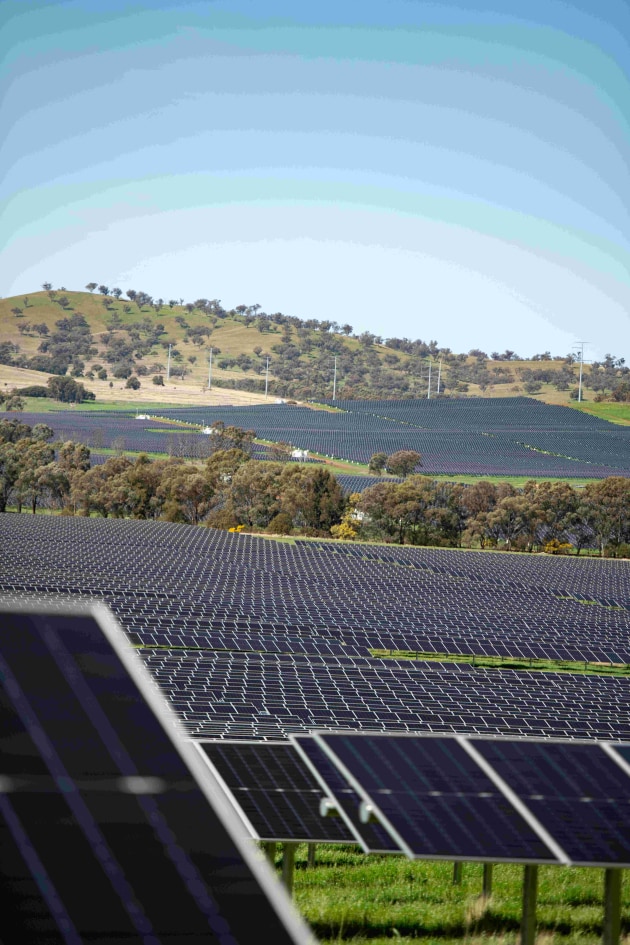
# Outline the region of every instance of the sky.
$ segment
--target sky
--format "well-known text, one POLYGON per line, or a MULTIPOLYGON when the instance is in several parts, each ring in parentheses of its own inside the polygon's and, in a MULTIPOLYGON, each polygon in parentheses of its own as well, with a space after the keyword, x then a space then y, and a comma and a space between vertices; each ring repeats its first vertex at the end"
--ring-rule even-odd
POLYGON ((256 0, 144 0, 1 0, 0 15, 4 54, 0 64, 0 297, 35 292, 43 282, 78 290, 90 282, 145 291, 156 298, 219 299, 225 308, 259 303, 263 311, 346 323, 382 336, 433 339, 450 349, 565 354, 579 341, 586 341, 585 360, 609 352, 630 360, 630 10, 627 0, 256 0))

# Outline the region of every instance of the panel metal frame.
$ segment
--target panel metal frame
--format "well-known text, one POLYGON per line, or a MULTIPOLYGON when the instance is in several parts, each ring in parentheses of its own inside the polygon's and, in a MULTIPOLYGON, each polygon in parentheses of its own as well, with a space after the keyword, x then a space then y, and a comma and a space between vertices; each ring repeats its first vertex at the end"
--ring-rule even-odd
MULTIPOLYGON (((403 851, 399 849, 386 849, 370 847, 357 829, 352 820, 347 814, 339 803, 335 792, 327 783, 324 777, 300 746, 299 739, 309 739, 316 741, 310 733, 302 735, 289 735, 290 739, 308 767, 323 789, 326 798, 332 801, 338 814, 342 818, 364 852, 368 854, 385 855, 400 855, 403 851)), ((320 743, 316 742, 320 748, 320 743)))

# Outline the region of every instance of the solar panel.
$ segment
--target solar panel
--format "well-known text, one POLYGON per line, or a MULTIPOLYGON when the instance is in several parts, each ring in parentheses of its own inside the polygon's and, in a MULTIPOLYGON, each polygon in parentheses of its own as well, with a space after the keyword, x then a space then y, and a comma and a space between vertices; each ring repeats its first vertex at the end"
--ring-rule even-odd
POLYGON ((398 844, 379 823, 363 823, 358 815, 361 798, 345 779, 326 753, 314 739, 308 736, 291 736, 291 740, 321 786, 327 797, 331 799, 339 813, 365 852, 382 854, 402 852, 398 844))
POLYGON ((257 942, 261 926, 269 930, 270 940, 295 943, 313 941, 272 876, 250 849, 241 826, 213 777, 181 735, 175 719, 107 609, 100 605, 57 605, 49 615, 40 600, 19 607, 0 604, 0 753, 0 877, 4 889, 2 927, 14 929, 12 941, 38 941, 38 945, 89 942, 170 943, 257 942))
POLYGON ((239 814, 247 825, 252 836, 262 841, 353 843, 355 838, 342 820, 321 818, 318 806, 323 793, 321 787, 293 745, 288 742, 264 742, 198 740, 195 744, 222 780, 239 814))
MULTIPOLYGON (((467 742, 487 763, 504 784, 526 807, 564 852, 573 865, 622 867, 630 865, 630 776, 598 742, 587 743, 529 739, 514 740, 473 738, 467 742)), ((622 757, 626 749, 616 749, 622 757)))
POLYGON ((330 733, 315 732, 314 737, 409 858, 455 859, 497 862, 552 863, 558 860, 544 842, 454 738, 330 733))

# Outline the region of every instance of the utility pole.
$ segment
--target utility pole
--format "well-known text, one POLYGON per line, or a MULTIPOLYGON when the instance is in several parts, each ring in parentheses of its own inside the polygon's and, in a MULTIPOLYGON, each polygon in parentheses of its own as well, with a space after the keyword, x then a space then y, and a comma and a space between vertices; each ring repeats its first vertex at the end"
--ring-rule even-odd
POLYGON ((582 402, 582 386, 583 374, 584 352, 584 345, 590 343, 588 342, 582 341, 573 346, 580 349, 580 364, 579 379, 578 398, 578 402, 582 402))
POLYGON ((442 362, 442 358, 440 358, 438 371, 437 388, 437 393, 439 397, 440 391, 441 378, 442 362))
POLYGON ((209 351, 209 359, 208 382, 208 389, 211 390, 212 378, 212 366, 213 348, 211 347, 209 351))
POLYGON ((265 386, 265 397, 269 396, 268 395, 268 390, 269 368, 269 357, 267 357, 266 362, 265 386))
POLYGON ((337 372, 337 356, 334 356, 334 366, 333 389, 333 401, 337 400, 336 399, 336 394, 337 372))
POLYGON ((430 399, 431 389, 431 375, 432 361, 430 357, 429 357, 428 361, 429 361, 428 384, 427 399, 430 399))
POLYGON ((172 346, 169 342, 168 353, 167 368, 167 372, 166 376, 168 381, 170 379, 170 375, 171 355, 171 350, 172 346))

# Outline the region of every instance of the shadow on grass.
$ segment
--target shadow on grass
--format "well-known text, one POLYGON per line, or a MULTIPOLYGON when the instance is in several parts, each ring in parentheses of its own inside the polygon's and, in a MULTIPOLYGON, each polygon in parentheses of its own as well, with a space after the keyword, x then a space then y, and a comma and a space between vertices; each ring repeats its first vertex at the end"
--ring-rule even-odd
MULTIPOLYGON (((394 923, 369 921, 363 922, 349 919, 339 923, 315 922, 309 924, 318 938, 343 941, 357 937, 368 939, 372 938, 405 936, 417 938, 448 939, 496 936, 519 932, 521 920, 493 913, 489 910, 483 916, 470 922, 460 921, 442 921, 436 925, 411 921, 402 918, 394 923)), ((544 934, 566 936, 587 936, 600 937, 602 933, 602 922, 584 922, 579 924, 561 921, 547 922, 539 920, 537 927, 537 935, 544 934)), ((630 931, 630 922, 623 922, 621 932, 626 936, 630 931)))

